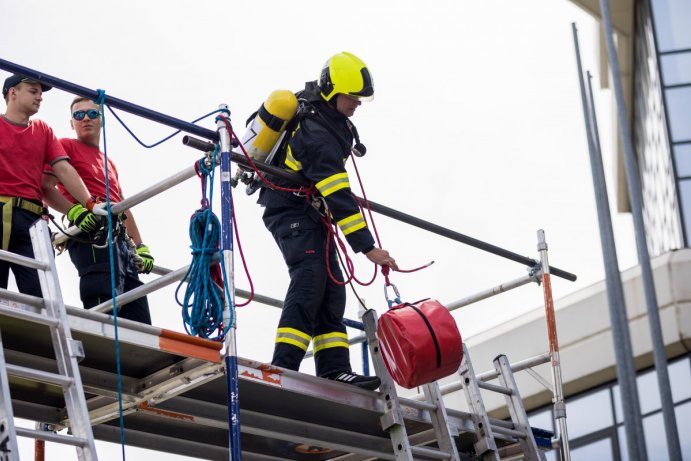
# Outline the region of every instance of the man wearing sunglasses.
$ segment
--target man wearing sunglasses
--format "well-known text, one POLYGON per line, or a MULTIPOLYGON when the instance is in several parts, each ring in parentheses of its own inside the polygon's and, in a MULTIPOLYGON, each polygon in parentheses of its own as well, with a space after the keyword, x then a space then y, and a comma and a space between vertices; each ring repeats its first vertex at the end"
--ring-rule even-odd
MULTIPOLYGON (((108 182, 108 195, 106 195, 106 157, 100 150, 101 116, 98 105, 87 98, 76 97, 70 107, 71 118, 70 125, 76 131, 77 139, 64 138, 59 141, 91 194, 97 201, 104 202, 107 196, 113 204, 124 200, 120 186, 116 166, 107 158, 108 182)), ((84 232, 67 242, 66 247, 80 277, 80 296, 85 308, 90 308, 112 298, 112 288, 110 266, 110 256, 106 240, 109 234, 101 227, 107 223, 103 219, 91 230, 81 227, 84 232)), ((116 291, 117 296, 142 285, 138 273, 150 273, 155 262, 147 246, 143 244, 139 229, 130 209, 119 216, 113 216, 113 242, 116 291)), ((46 192, 46 202, 53 208, 65 214, 71 222, 76 224, 82 212, 69 191, 46 169, 45 180, 52 190, 46 192)), ((148 300, 144 297, 119 307, 118 317, 151 324, 148 300)))
MULTIPOLYGON (((30 226, 45 213, 43 206, 42 172, 46 164, 51 165, 55 174, 84 210, 90 215, 94 204, 83 182, 70 163, 68 157, 49 126, 40 120, 30 119, 40 108, 43 92, 48 91, 51 87, 20 75, 13 75, 4 80, 2 92, 7 108, 5 113, 0 116, 0 206, 2 218, 1 249, 29 257, 34 257, 29 231, 30 226)), ((40 297, 42 293, 36 270, 0 260, 0 288, 7 288, 10 268, 13 272, 19 292, 40 297)))

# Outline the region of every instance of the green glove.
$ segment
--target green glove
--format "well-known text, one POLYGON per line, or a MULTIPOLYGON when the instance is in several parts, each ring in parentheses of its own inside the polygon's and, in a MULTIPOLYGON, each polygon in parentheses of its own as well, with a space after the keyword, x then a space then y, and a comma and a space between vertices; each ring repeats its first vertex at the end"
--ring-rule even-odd
POLYGON ((141 264, 137 264, 139 273, 149 273, 153 270, 154 264, 154 259, 150 252, 149 248, 145 244, 141 243, 136 248, 136 252, 141 260, 141 264))
POLYGON ((67 213, 68 219, 81 230, 88 233, 97 230, 101 225, 101 220, 81 204, 77 203, 70 208, 67 213))

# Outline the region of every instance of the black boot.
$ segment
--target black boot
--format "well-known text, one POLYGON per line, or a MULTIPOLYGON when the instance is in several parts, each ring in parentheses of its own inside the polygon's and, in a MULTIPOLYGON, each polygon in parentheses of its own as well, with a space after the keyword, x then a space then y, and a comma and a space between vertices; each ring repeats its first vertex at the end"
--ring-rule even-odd
POLYGON ((367 376, 359 375, 349 371, 342 371, 333 373, 324 377, 328 379, 352 385, 369 390, 375 390, 380 386, 381 382, 377 376, 367 376))

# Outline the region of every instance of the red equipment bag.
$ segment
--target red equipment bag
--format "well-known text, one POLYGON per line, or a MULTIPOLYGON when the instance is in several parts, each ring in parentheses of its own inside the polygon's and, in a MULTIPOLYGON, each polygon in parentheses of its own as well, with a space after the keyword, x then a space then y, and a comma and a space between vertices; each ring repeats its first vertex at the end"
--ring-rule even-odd
POLYGON ((428 299, 411 304, 404 303, 391 307, 378 321, 377 334, 381 351, 386 367, 397 384, 408 389, 432 382, 456 372, 460 366, 463 356, 462 339, 454 318, 446 308, 436 300, 428 299))

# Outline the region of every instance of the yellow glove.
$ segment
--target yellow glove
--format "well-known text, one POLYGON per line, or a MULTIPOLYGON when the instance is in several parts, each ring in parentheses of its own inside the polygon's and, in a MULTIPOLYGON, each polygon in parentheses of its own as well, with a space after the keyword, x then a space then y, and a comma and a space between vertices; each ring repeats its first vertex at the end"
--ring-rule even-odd
POLYGON ((150 252, 149 248, 143 243, 136 246, 136 253, 140 260, 137 265, 138 272, 143 273, 149 273, 153 270, 154 264, 154 259, 150 252))
POLYGON ((75 224, 81 230, 88 233, 97 230, 101 225, 101 220, 95 215, 81 204, 77 203, 70 208, 67 213, 68 220, 75 224))

